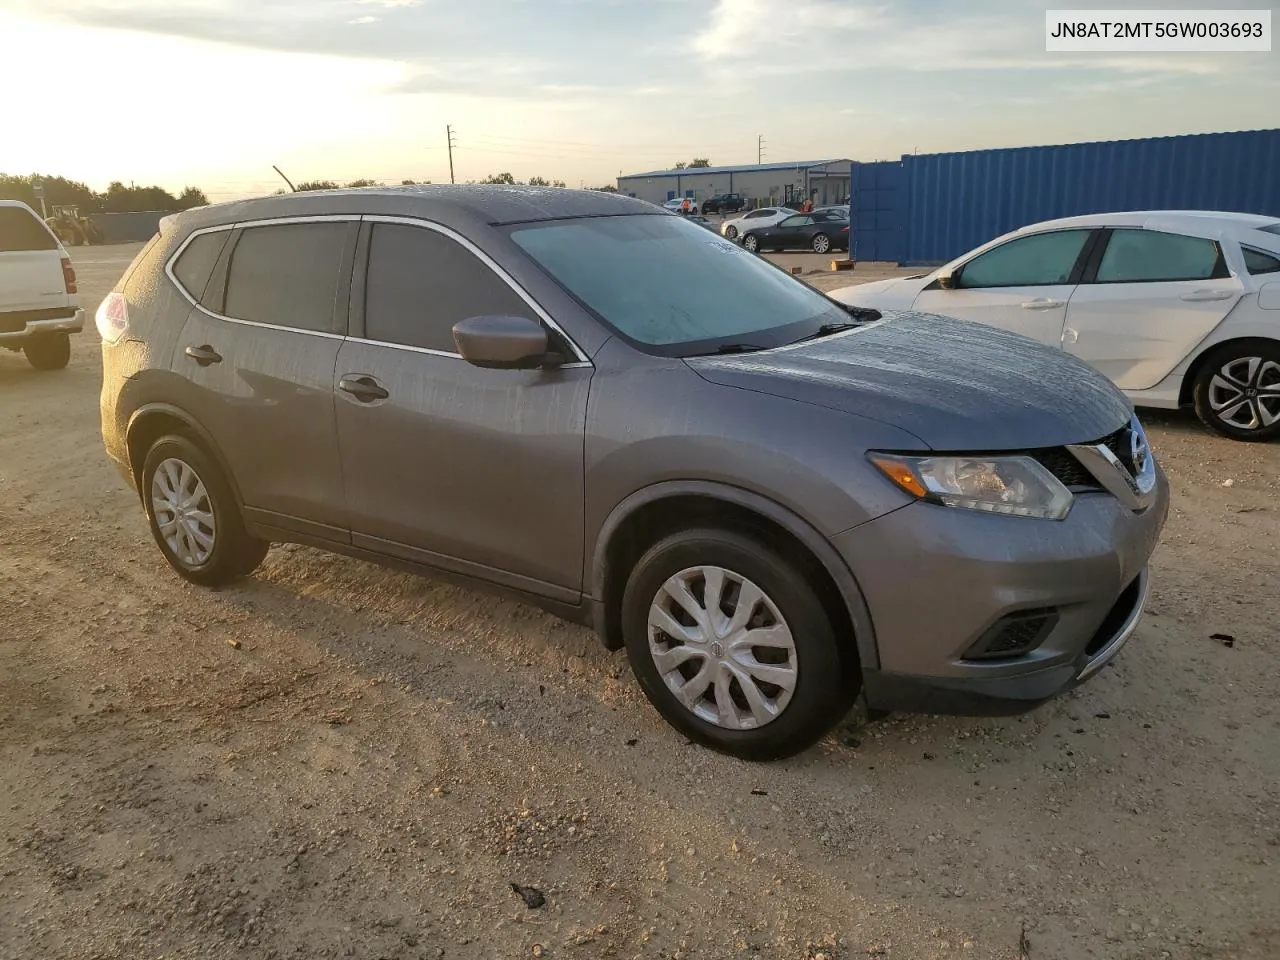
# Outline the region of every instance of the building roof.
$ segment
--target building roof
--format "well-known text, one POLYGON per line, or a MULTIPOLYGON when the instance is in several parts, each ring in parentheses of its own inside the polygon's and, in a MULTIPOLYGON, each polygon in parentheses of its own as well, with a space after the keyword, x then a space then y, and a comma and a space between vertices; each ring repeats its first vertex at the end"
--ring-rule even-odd
POLYGON ((692 173, 697 175, 778 171, 791 171, 811 168, 833 163, 851 163, 849 159, 835 158, 834 159, 753 164, 748 165, 674 168, 619 176, 619 180, 684 176, 692 173))

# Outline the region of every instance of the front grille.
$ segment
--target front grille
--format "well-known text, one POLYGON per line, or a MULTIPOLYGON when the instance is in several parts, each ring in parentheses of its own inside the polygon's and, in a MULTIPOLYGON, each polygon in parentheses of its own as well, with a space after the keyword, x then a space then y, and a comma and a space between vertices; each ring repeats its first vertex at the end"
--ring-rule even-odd
POLYGON ((1058 620, 1057 610, 1051 608, 1022 611, 1005 616, 985 632, 963 655, 964 660, 984 660, 1008 658, 1024 654, 1040 645, 1058 620))
MULTIPOLYGON (((1068 488, 1097 490, 1102 488, 1097 480, 1065 446, 1026 451, 1028 455, 1034 458, 1068 488)), ((1090 446, 1105 445, 1130 472, 1134 472, 1130 440, 1131 428, 1127 425, 1102 438, 1083 445, 1090 446)))
POLYGON ((1130 441, 1131 430, 1128 425, 1103 438, 1093 445, 1105 445, 1131 473, 1135 472, 1132 457, 1132 449, 1130 441))
POLYGON ((1033 454, 1034 458, 1068 488, 1077 487, 1086 487, 1095 488, 1099 486, 1095 478, 1085 469, 1074 455, 1064 447, 1038 451, 1033 454))

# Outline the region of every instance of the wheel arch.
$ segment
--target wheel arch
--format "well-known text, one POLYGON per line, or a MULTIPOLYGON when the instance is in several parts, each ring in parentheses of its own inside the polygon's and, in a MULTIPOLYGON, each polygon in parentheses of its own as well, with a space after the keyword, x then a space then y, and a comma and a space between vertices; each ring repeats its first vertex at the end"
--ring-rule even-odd
POLYGON ((1212 343, 1202 348, 1188 367, 1182 378, 1179 393, 1179 406, 1187 406, 1193 403, 1194 385, 1200 373, 1213 355, 1227 347, 1238 346, 1249 344, 1264 344, 1274 348, 1280 348, 1280 337, 1271 337, 1260 335, 1238 336, 1212 343))
POLYGON ((126 429, 126 448, 129 464, 140 498, 143 494, 140 474, 148 451, 160 437, 173 432, 184 435, 200 445, 215 461, 231 489, 238 506, 243 506, 243 500, 236 480, 221 449, 207 429, 189 412, 175 405, 161 402, 144 404, 130 416, 126 429))
POLYGON ((851 571, 830 542, 802 517, 765 496, 736 487, 708 481, 666 481, 635 492, 618 504, 600 527, 591 556, 588 585, 595 629, 608 649, 622 648, 621 601, 630 568, 648 546, 677 528, 695 523, 707 523, 766 536, 773 546, 811 566, 811 572, 820 578, 820 592, 838 627, 851 631, 860 669, 877 668, 879 663, 873 625, 865 598, 851 571))

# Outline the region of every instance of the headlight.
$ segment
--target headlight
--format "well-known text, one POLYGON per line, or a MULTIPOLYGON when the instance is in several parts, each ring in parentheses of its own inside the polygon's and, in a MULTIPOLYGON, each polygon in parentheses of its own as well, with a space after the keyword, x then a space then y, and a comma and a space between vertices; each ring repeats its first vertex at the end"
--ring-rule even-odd
POLYGON ((1073 500, 1071 492, 1043 466, 1032 458, 1024 456, 992 457, 969 457, 947 456, 915 457, 874 453, 869 458, 889 479, 906 492, 920 499, 944 505, 1009 515, 1061 520, 1069 513, 1073 500))

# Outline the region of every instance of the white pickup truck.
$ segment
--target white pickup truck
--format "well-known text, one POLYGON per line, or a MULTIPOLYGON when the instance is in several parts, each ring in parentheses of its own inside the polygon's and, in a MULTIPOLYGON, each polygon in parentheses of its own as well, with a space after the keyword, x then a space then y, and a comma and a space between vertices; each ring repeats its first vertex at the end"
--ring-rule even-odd
POLYGON ((0 347, 22 352, 37 370, 55 370, 65 368, 70 358, 70 334, 81 331, 84 325, 84 312, 79 303, 76 276, 69 257, 59 240, 30 207, 18 201, 0 200, 0 347))

